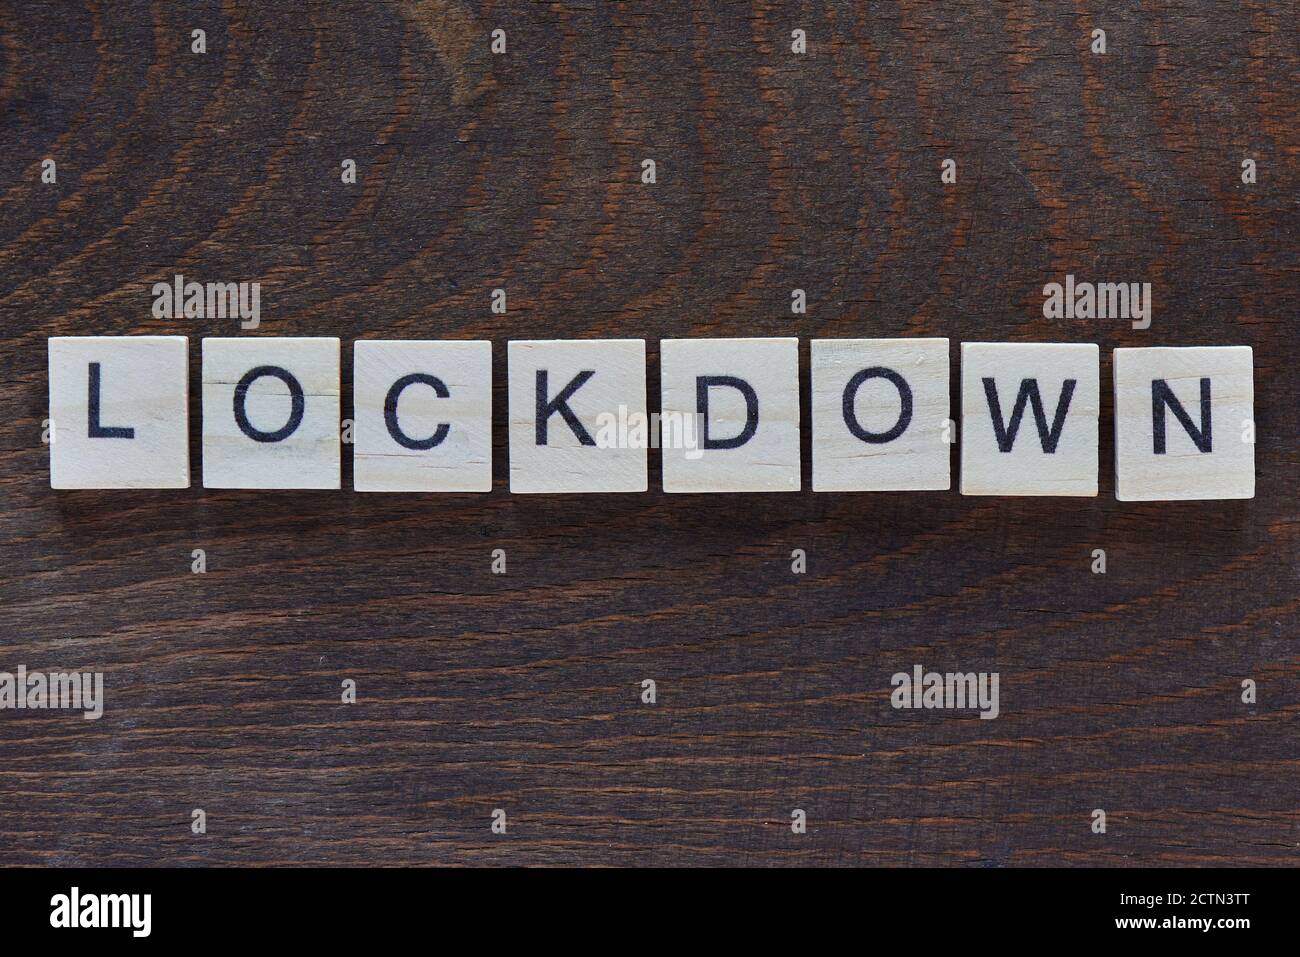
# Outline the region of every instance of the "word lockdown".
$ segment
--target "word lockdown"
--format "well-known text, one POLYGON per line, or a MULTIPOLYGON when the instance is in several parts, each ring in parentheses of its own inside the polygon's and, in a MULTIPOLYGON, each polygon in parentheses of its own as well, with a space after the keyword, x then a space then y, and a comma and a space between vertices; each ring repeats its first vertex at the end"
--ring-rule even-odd
MULTIPOLYGON (((508 342, 508 434, 510 490, 523 493, 636 492, 648 489, 647 447, 660 440, 663 488, 669 493, 796 491, 800 488, 800 394, 798 340, 793 338, 668 339, 660 343, 661 411, 648 415, 645 340, 537 340, 508 342)), ((351 432, 356 491, 487 492, 491 487, 491 344, 486 341, 357 341, 353 356, 354 418, 341 429, 339 339, 247 337, 202 340, 202 479, 208 489, 338 489, 341 446, 351 432)), ((943 490, 951 487, 949 445, 956 440, 950 412, 947 338, 813 340, 810 345, 813 491, 943 490)), ((1117 499, 1130 500, 1251 498, 1254 493, 1253 360, 1249 347, 1117 348, 1113 354, 1117 499)), ((965 343, 961 344, 961 493, 969 495, 1096 496, 1098 489, 1099 348, 1094 344, 965 343)), ((53 338, 49 340, 51 483, 54 488, 188 488, 188 339, 169 336, 53 338)))

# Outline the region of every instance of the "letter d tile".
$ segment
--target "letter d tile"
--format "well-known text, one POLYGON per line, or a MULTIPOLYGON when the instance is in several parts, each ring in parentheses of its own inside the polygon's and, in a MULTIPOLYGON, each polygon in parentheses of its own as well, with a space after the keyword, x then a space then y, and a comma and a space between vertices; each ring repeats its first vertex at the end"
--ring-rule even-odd
POLYGON ((797 338, 738 338, 734 339, 678 339, 661 341, 661 441, 665 492, 737 492, 798 491, 800 487, 800 419, 797 338))

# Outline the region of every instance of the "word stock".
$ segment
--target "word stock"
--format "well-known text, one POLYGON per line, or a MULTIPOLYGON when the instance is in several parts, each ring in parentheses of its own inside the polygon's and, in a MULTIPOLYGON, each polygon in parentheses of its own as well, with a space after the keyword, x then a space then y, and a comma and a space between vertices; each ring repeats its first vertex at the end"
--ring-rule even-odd
MULTIPOLYGON (((668 493, 797 491, 801 488, 799 355, 796 338, 668 339, 660 343, 661 409, 648 413, 644 339, 509 341, 507 361, 509 485, 515 493, 603 493, 647 491, 649 446, 661 448, 663 490, 668 493)), ((352 443, 354 487, 359 492, 486 492, 492 485, 492 362, 488 341, 360 340, 353 347, 353 419, 340 422, 340 342, 336 337, 202 339, 202 484, 214 489, 339 489, 341 445, 352 443)), ((812 482, 814 492, 950 489, 950 445, 959 438, 950 416, 949 341, 945 338, 815 339, 810 342, 812 482)), ((1254 494, 1253 354, 1249 346, 1120 348, 1113 351, 1116 495, 1122 501, 1251 498, 1254 494)), ((188 339, 179 336, 55 337, 49 340, 51 486, 57 489, 189 488, 188 339)), ((961 344, 960 492, 965 495, 1094 496, 1098 493, 1099 348, 1096 344, 968 342, 961 344)))

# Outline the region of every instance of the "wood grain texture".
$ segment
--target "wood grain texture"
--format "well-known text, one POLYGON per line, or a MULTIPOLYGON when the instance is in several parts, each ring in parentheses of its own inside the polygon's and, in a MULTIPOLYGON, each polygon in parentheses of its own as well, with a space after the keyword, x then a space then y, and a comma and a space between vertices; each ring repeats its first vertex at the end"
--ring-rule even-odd
POLYGON ((1294 4, 1183 2, 750 3, 176 2, 16 0, 0 9, 0 668, 105 670, 108 702, 98 723, 62 712, 0 712, 0 864, 1196 864, 1295 863, 1300 842, 1297 557, 1297 53, 1294 4), (646 338, 655 409, 660 337, 939 335, 961 340, 1099 342, 1105 383, 1113 346, 1251 345, 1256 360, 1257 498, 1232 502, 1120 503, 1113 498, 1113 399, 1102 389, 1100 496, 1094 499, 970 499, 955 492, 664 496, 652 454, 650 493, 600 497, 507 495, 504 371, 507 338, 646 338), (45 338, 52 335, 181 334, 493 339, 495 491, 485 495, 368 495, 344 492, 55 492, 47 486, 45 338), (889 676, 913 666, 1001 672, 1001 717, 890 709, 889 676), (241 334, 234 320, 153 320, 149 286, 178 272, 200 280, 262 282, 262 328, 241 334), (1043 320, 1041 288, 1070 272, 1084 280, 1153 282, 1154 323, 1043 320), (1107 29, 1108 54, 1087 52, 1092 27, 1107 29), (790 315, 790 289, 807 290, 808 315, 790 315), (358 681, 359 704, 339 704, 342 679, 358 681), (190 834, 190 809, 207 810, 208 834, 190 834), (940 184, 942 158, 958 160, 958 184, 940 184), (509 52, 491 56, 488 34, 505 28, 509 52), (1241 184, 1241 159, 1257 159, 1259 183, 1241 184), (788 52, 793 28, 807 30, 809 53, 788 52), (506 317, 488 309, 496 287, 509 290, 506 317), (494 548, 507 551, 508 575, 489 574, 494 548), (807 550, 808 574, 790 574, 793 548, 807 550), (644 678, 658 681, 658 704, 639 703, 644 678), (1108 811, 1108 834, 1090 833, 1092 809, 1108 811), (357 185, 339 182, 342 159, 357 160, 357 185), (808 811, 808 834, 790 833, 794 807, 808 811), (641 159, 657 160, 657 184, 640 183, 641 159), (508 834, 488 830, 496 807, 508 810, 508 834), (1241 703, 1242 679, 1258 681, 1258 704, 1241 703), (1107 550, 1108 574, 1089 572, 1094 548, 1107 550), (189 52, 194 28, 207 30, 207 54, 189 52), (39 181, 45 157, 57 159, 57 184, 39 181), (194 548, 207 551, 207 574, 190 573, 194 548))

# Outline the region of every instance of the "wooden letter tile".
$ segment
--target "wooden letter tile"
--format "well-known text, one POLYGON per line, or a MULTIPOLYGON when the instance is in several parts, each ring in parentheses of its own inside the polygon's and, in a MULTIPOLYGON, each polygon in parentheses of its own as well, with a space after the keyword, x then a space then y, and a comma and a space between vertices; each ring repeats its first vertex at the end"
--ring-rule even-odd
POLYGON ((1179 347, 1119 348, 1113 352, 1116 422, 1116 498, 1123 501, 1223 499, 1253 498, 1255 482, 1253 392, 1253 355, 1250 347, 1179 347))
POLYGON ((206 338, 202 340, 203 483, 206 488, 259 489, 338 489, 340 485, 340 415, 339 340, 335 338, 206 338))
POLYGON ((188 435, 188 362, 185 336, 129 336, 125 337, 55 337, 48 342, 51 437, 51 487, 58 489, 186 488, 190 485, 188 435))
POLYGON ((1098 483, 1099 350, 1096 344, 1014 343, 963 343, 961 350, 962 409, 961 454, 961 492, 965 495, 1096 496, 1098 483))
POLYGON ((508 343, 509 451, 510 490, 514 493, 599 492, 638 492, 647 490, 647 449, 649 445, 649 423, 647 414, 645 340, 562 340, 512 341, 508 343))
POLYGON ((402 341, 362 340, 354 344, 354 427, 353 438, 354 488, 358 491, 446 492, 459 491, 489 491, 492 485, 491 462, 492 363, 490 341, 402 341))
POLYGON ((828 339, 811 341, 813 491, 938 490, 950 488, 949 340, 945 338, 906 339, 828 339))
POLYGON ((666 493, 796 491, 801 487, 798 340, 794 338, 739 338, 735 339, 678 339, 661 341, 662 440, 663 483, 666 493))

